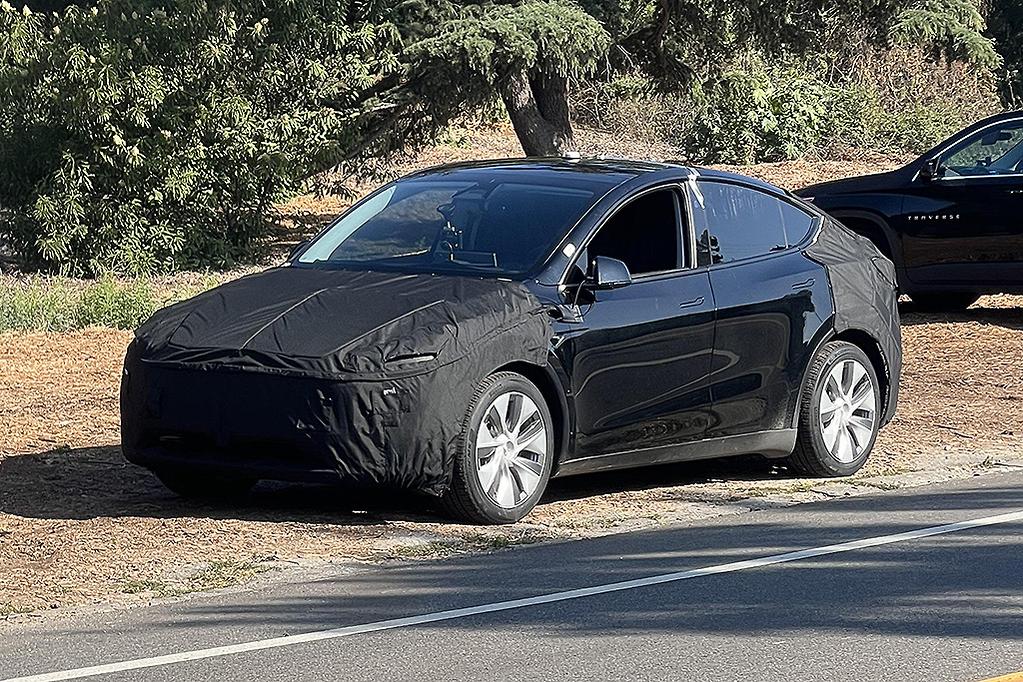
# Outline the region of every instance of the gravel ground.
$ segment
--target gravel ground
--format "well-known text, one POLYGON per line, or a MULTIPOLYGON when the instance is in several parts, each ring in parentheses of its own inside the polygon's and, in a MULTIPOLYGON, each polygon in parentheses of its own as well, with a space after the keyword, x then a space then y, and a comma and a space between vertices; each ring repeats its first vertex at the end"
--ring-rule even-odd
MULTIPOLYGON (((868 466, 854 479, 822 481, 791 478, 785 469, 756 457, 683 464, 555 481, 541 505, 524 523, 502 528, 477 528, 445 523, 418 500, 344 496, 330 489, 262 485, 244 505, 212 506, 182 501, 165 491, 149 473, 124 463, 118 449, 117 392, 121 363, 131 333, 103 328, 60 334, 0 334, 0 587, 0 621, 38 618, 46 611, 61 613, 180 597, 186 593, 293 575, 295 566, 318 570, 364 561, 409 561, 466 552, 496 550, 511 544, 574 538, 967 476, 993 467, 1010 466, 1018 459, 1023 419, 1023 378, 1017 362, 1023 355, 1023 297, 986 297, 963 315, 923 315, 905 306, 903 398, 897 419, 883 432, 868 466)), ((867 159, 841 162, 770 164, 743 170, 790 187, 896 165, 896 160, 867 159)), ((511 155, 516 151, 506 138, 469 133, 410 162, 405 169, 460 158, 511 155)), ((296 215, 330 217, 347 202, 306 198, 289 206, 296 215)), ((581 136, 584 151, 615 153, 621 142, 586 131, 581 136)), ((633 157, 670 158, 670 148, 632 145, 633 157)))

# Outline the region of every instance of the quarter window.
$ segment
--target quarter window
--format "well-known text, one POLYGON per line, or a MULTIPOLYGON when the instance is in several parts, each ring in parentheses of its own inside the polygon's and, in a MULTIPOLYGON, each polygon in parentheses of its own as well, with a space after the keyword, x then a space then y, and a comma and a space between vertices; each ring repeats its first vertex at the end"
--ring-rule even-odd
POLYGON ((796 245, 806 239, 817 223, 817 217, 792 204, 782 201, 778 201, 780 208, 788 246, 796 245))

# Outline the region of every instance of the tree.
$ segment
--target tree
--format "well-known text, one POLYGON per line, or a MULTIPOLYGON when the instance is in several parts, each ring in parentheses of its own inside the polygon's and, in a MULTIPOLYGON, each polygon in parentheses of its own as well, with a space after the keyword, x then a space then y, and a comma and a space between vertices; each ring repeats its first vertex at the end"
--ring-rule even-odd
MULTIPOLYGON (((610 46, 610 37, 600 24, 578 6, 568 2, 541 0, 509 4, 486 2, 463 5, 449 2, 439 5, 435 32, 414 42, 406 52, 413 74, 433 74, 438 81, 462 84, 462 95, 474 104, 496 90, 504 104, 526 155, 556 154, 575 147, 569 118, 568 91, 570 79, 593 71, 610 46)), ((426 93, 426 96, 451 96, 447 87, 440 93, 426 93)))
POLYGON ((136 273, 193 265, 226 265, 257 251, 275 222, 275 206, 296 192, 311 175, 346 160, 382 155, 397 146, 421 144, 450 114, 448 101, 421 97, 396 60, 401 36, 392 22, 394 3, 365 1, 173 0, 143 3, 126 0, 102 0, 91 8, 72 6, 53 16, 0 4, 0 239, 30 267, 81 275, 108 270, 136 273))
POLYGON ((486 103, 502 101, 527 155, 557 155, 575 147, 569 115, 569 86, 575 79, 639 71, 661 90, 702 82, 734 66, 735 55, 752 50, 765 57, 813 54, 827 46, 835 26, 870 27, 856 33, 871 43, 902 41, 928 45, 939 53, 990 65, 998 61, 972 0, 413 0, 30 0, 32 7, 56 8, 56 13, 20 9, 0 0, 0 245, 15 252, 26 266, 78 275, 111 270, 136 273, 187 266, 227 265, 260 250, 276 221, 275 207, 326 168, 358 169, 364 161, 423 145, 454 119, 486 103))
POLYGON ((990 27, 989 34, 994 41, 996 47, 1004 59, 1003 88, 1003 99, 1011 106, 1019 106, 1023 98, 1023 5, 1017 0, 988 0, 989 8, 988 22, 990 27))
POLYGON ((435 27, 430 35, 413 36, 405 54, 413 73, 433 73, 438 82, 463 84, 477 99, 483 97, 488 87, 499 93, 527 155, 559 154, 573 148, 573 136, 568 114, 568 87, 571 77, 600 69, 605 75, 618 70, 641 70, 659 89, 679 88, 710 77, 728 65, 731 56, 753 47, 770 55, 804 54, 821 49, 821 36, 836 33, 823 30, 838 23, 852 28, 867 41, 878 45, 896 42, 928 46, 938 54, 991 66, 999 62, 990 39, 983 36, 984 22, 973 0, 755 0, 749 3, 726 0, 539 0, 434 3, 429 26, 435 27))

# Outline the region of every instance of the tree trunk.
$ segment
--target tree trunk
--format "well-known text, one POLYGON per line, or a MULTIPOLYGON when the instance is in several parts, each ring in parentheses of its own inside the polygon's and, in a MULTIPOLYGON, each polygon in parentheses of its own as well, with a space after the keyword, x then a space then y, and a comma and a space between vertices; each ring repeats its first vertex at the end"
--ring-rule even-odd
POLYGON ((500 92, 523 150, 527 156, 559 156, 576 148, 569 116, 568 95, 568 81, 567 77, 536 74, 531 76, 524 71, 515 71, 499 85, 500 92))

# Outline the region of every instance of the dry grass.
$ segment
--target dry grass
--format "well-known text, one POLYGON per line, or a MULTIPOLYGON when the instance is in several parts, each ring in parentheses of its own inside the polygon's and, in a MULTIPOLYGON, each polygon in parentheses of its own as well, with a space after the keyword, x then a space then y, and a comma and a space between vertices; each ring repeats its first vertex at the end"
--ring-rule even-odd
MULTIPOLYGON (((170 596, 246 581, 276 566, 357 560, 412 559, 498 549, 513 544, 587 535, 756 508, 766 498, 780 504, 820 498, 831 482, 791 480, 769 463, 753 457, 559 480, 527 523, 508 528, 480 529, 445 523, 416 501, 342 497, 333 490, 275 486, 258 489, 246 506, 221 507, 184 502, 166 491, 146 472, 122 462, 117 446, 117 389, 122 355, 130 334, 113 330, 93 329, 69 334, 0 334, 0 432, 6 434, 0 455, 0 616, 33 609, 170 596)), ((1018 449, 1023 418, 1023 379, 1015 360, 1023 355, 1023 298, 989 297, 966 313, 952 316, 919 315, 906 308, 904 390, 898 418, 885 430, 863 476, 887 476, 904 471, 949 469, 967 464, 978 470, 1018 449)), ((888 478, 863 482, 883 490, 899 485, 888 478)))
MULTIPOLYGON (((414 155, 405 156, 381 168, 374 178, 348 184, 351 194, 320 197, 309 195, 296 198, 281 208, 287 219, 281 243, 289 247, 302 238, 316 232, 352 204, 354 197, 362 196, 386 181, 412 172, 439 165, 481 159, 522 157, 522 150, 510 126, 502 126, 465 129, 454 129, 437 145, 414 155)), ((799 161, 761 164, 754 166, 714 166, 721 169, 745 173, 791 190, 814 183, 854 175, 891 170, 909 161, 909 157, 893 157, 857 151, 854 156, 840 161, 799 161)), ((636 139, 580 127, 575 133, 578 147, 582 155, 654 161, 685 160, 681 147, 658 141, 636 139)))

